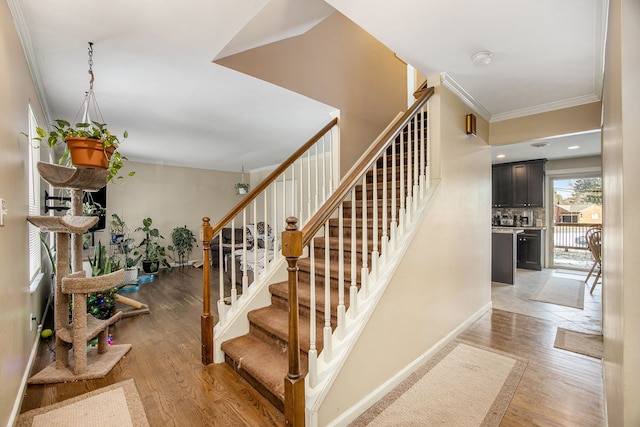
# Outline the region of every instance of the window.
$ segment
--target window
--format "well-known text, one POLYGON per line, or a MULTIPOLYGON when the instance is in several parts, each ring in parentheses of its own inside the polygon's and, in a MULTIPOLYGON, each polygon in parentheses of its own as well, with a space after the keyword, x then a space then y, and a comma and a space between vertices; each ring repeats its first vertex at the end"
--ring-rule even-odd
MULTIPOLYGON (((36 164, 40 158, 40 149, 28 149, 29 157, 28 167, 29 192, 28 196, 29 210, 29 215, 40 215, 40 179, 36 164)), ((41 247, 39 229, 30 223, 29 224, 28 236, 29 240, 29 267, 30 281, 33 282, 41 268, 41 247)), ((31 107, 29 107, 29 141, 31 142, 33 137, 37 136, 36 129, 37 123, 31 107)))
POLYGON ((597 212, 593 212, 592 215, 592 219, 596 220, 599 219, 599 213, 597 212))

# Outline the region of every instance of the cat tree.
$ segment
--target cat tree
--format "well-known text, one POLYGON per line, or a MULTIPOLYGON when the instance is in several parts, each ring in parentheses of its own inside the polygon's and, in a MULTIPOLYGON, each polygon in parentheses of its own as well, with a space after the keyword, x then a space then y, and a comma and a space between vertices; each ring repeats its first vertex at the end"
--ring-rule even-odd
POLYGON ((97 217, 82 216, 82 202, 83 190, 95 192, 106 185, 107 170, 97 169, 76 169, 53 164, 38 162, 38 170, 43 179, 57 188, 67 188, 71 190, 71 216, 29 216, 27 220, 45 232, 56 233, 56 269, 54 301, 55 305, 54 321, 56 358, 55 362, 29 379, 29 384, 42 384, 92 379, 104 377, 131 348, 131 344, 108 345, 108 328, 122 316, 121 310, 107 320, 98 320, 86 312, 86 294, 112 288, 124 283, 125 270, 120 270, 104 276, 87 277, 82 266, 82 235, 98 221, 97 217), (86 343, 98 337, 98 347, 88 348, 86 343))

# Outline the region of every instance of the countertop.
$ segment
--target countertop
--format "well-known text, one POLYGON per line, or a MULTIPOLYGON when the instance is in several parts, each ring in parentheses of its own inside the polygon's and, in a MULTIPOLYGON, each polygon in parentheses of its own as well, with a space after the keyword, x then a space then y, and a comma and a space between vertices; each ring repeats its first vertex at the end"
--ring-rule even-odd
POLYGON ((533 230, 542 231, 546 230, 546 227, 542 227, 528 226, 524 227, 506 226, 492 226, 492 232, 497 233, 508 233, 517 234, 529 230, 533 230))

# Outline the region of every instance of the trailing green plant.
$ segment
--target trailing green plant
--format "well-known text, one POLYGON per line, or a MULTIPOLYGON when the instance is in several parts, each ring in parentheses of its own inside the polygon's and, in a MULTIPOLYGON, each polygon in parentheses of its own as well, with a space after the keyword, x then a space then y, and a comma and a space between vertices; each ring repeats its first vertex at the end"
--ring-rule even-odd
MULTIPOLYGON (((111 147, 115 150, 110 159, 108 169, 107 182, 116 182, 125 178, 119 175, 120 171, 124 165, 124 160, 129 160, 124 156, 122 156, 118 149, 121 143, 119 137, 111 133, 108 129, 106 124, 93 121, 90 123, 77 123, 73 126, 66 120, 56 119, 52 130, 48 133, 43 129, 39 127, 35 128, 38 136, 32 139, 38 142, 40 147, 47 146, 50 148, 63 144, 67 138, 74 137, 80 137, 98 140, 102 141, 103 149, 111 147)), ((65 149, 63 154, 59 161, 60 164, 69 164, 70 160, 70 153, 65 143, 65 149)), ((122 141, 128 137, 128 132, 124 131, 122 141)), ((128 177, 132 177, 136 172, 132 171, 128 173, 128 177)))
POLYGON ((238 194, 240 194, 240 190, 242 189, 246 194, 249 190, 250 186, 248 183, 242 182, 240 182, 235 184, 235 188, 238 194))
POLYGON ((191 251, 192 252, 194 245, 197 246, 197 241, 192 231, 188 229, 185 224, 185 226, 174 228, 171 235, 173 245, 168 246, 169 250, 173 251, 175 261, 176 257, 176 253, 178 261, 181 266, 188 262, 191 251))
POLYGON ((126 234, 127 228, 126 223, 116 214, 114 213, 110 216, 112 216, 112 220, 110 222, 110 234, 115 235, 122 235, 126 234))
POLYGON ((144 218, 142 227, 138 227, 135 231, 142 231, 145 237, 141 241, 136 248, 134 255, 141 255, 143 262, 147 262, 151 264, 151 271, 156 271, 162 265, 171 271, 172 267, 167 260, 167 255, 165 247, 160 244, 160 239, 164 239, 157 228, 152 228, 152 218, 144 218))

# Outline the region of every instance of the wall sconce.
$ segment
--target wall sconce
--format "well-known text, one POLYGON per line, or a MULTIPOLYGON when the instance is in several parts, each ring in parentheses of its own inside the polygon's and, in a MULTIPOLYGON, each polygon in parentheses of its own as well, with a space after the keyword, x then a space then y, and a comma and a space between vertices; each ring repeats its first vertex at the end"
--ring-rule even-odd
POLYGON ((473 114, 467 114, 466 117, 466 134, 476 136, 476 116, 473 114))

